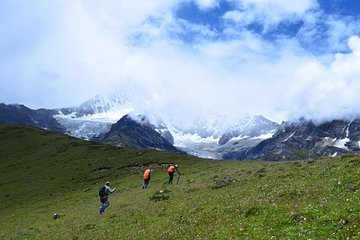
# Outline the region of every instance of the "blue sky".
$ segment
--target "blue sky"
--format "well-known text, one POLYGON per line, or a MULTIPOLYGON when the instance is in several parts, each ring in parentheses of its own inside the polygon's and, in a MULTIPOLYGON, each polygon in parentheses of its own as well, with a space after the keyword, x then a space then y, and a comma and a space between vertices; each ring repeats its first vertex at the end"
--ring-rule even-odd
POLYGON ((148 92, 138 111, 148 111, 152 109, 162 114, 191 117, 195 114, 208 111, 229 115, 262 114, 278 121, 299 117, 322 118, 350 117, 359 114, 358 108, 360 85, 359 58, 360 46, 360 2, 356 0, 151 0, 118 1, 112 0, 104 2, 93 0, 2 0, 0 4, 0 102, 11 103, 21 103, 34 108, 51 108, 77 105, 114 86, 121 86, 129 82, 148 92), (179 113, 173 109, 182 109, 179 113))

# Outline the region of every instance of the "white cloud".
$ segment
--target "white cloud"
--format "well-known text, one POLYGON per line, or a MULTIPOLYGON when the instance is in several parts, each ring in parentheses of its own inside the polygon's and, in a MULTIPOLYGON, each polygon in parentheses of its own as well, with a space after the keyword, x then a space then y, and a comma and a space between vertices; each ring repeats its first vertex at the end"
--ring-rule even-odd
POLYGON ((317 6, 317 2, 314 0, 296 0, 292 1, 284 0, 244 0, 240 1, 246 6, 251 5, 256 5, 257 8, 262 9, 263 12, 271 14, 275 12, 276 12, 284 14, 293 14, 302 15, 308 10, 314 7, 315 6, 317 6))
POLYGON ((329 27, 327 34, 329 37, 328 42, 329 40, 329 46, 330 46, 334 49, 340 51, 344 51, 346 46, 346 40, 350 37, 356 32, 360 32, 360 27, 359 25, 360 21, 358 21, 350 17, 346 18, 342 18, 335 16, 331 16, 327 18, 326 23, 329 27))
POLYGON ((243 25, 248 25, 255 21, 257 17, 255 12, 250 11, 244 11, 233 10, 226 12, 223 17, 226 20, 231 20, 231 21, 239 23, 243 25))
POLYGON ((319 52, 335 52, 339 51, 343 52, 348 50, 347 40, 352 36, 360 33, 359 19, 350 16, 330 15, 325 14, 323 11, 317 11, 313 12, 307 12, 304 16, 302 20, 304 24, 303 24, 301 28, 297 34, 297 39, 302 42, 306 44, 319 52))
MULTIPOLYGON (((356 94, 359 90, 359 71, 356 65, 359 61, 359 40, 356 36, 350 39, 348 48, 352 49, 352 53, 333 56, 329 64, 321 63, 322 56, 314 56, 301 46, 297 38, 285 38, 271 42, 258 33, 230 24, 220 33, 208 26, 177 19, 173 11, 181 1, 170 0, 126 1, 109 1, 105 3, 97 1, 38 1, 32 12, 26 11, 29 5, 24 5, 18 13, 16 5, 8 1, 9 15, 0 15, 1 50, 5 50, 0 58, 0 101, 17 101, 33 107, 60 107, 79 104, 110 86, 129 81, 141 87, 141 93, 136 100, 138 110, 144 113, 154 111, 161 115, 186 120, 195 118, 208 111, 235 116, 249 114, 263 114, 277 120, 305 114, 317 117, 330 116, 332 112, 343 114, 358 112, 354 103, 358 101, 356 94), (189 43, 173 36, 173 33, 186 36, 190 33, 199 35, 195 42, 189 43), (9 22, 10 15, 22 14, 23 20, 16 18, 9 22), (11 31, 11 26, 19 31, 11 31)), ((266 1, 244 0, 240 7, 224 14, 224 18, 248 24, 256 20, 268 26, 297 18, 305 19, 306 25, 300 35, 311 39, 318 31, 311 32, 311 26, 317 26, 320 13, 308 11, 317 7, 315 1, 266 1)), ((334 45, 339 44, 357 28, 355 22, 334 18, 329 31, 334 38, 334 45)), ((218 1, 200 1, 196 3, 207 12, 218 5, 218 1)))
MULTIPOLYGON (((16 16, 21 14, 21 18, 11 18, 7 15, 0 17, 2 38, 0 42, 0 46, 4 54, 0 59, 3 63, 0 67, 0 78, 6 85, 6 89, 1 89, 2 93, 11 92, 18 93, 22 97, 19 101, 23 101, 33 107, 57 107, 78 104, 93 96, 113 82, 122 79, 122 74, 119 70, 124 60, 131 52, 131 39, 135 31, 145 31, 150 35, 150 29, 143 24, 151 15, 163 17, 176 1, 160 1, 154 0, 144 1, 136 0, 130 4, 126 1, 109 1, 105 4, 97 1, 66 1, 36 1, 30 5, 25 1, 13 2, 9 1, 4 3, 6 10, 16 16), (28 12, 27 8, 33 10, 28 12)), ((159 34, 153 31, 153 35, 159 34)))
POLYGON ((317 8, 319 6, 315 0, 298 0, 294 1, 282 0, 243 0, 238 2, 238 9, 229 11, 224 14, 224 19, 233 21, 245 25, 255 22, 263 25, 265 31, 278 24, 284 21, 288 21, 292 22, 303 18, 307 11, 317 8))
POLYGON ((301 117, 306 117, 310 119, 327 120, 335 118, 341 118, 345 116, 350 117, 355 116, 360 114, 358 103, 360 100, 358 93, 360 90, 360 70, 358 66, 360 59, 360 37, 354 36, 349 39, 349 46, 352 52, 345 54, 335 54, 333 61, 329 64, 325 64, 315 60, 310 61, 298 69, 293 83, 291 85, 291 89, 288 94, 288 98, 290 115, 294 118, 301 117))
POLYGON ((211 8, 213 8, 217 6, 219 2, 219 0, 194 0, 200 9, 205 10, 211 8))
POLYGON ((165 118, 170 116, 175 118, 184 120, 195 119, 208 110, 231 116, 240 116, 250 114, 263 114, 280 120, 278 110, 284 100, 283 94, 289 87, 289 80, 293 75, 298 66, 305 63, 307 59, 305 56, 297 56, 293 52, 297 46, 291 42, 285 42, 281 48, 277 49, 272 45, 261 40, 258 36, 247 32, 242 39, 215 42, 207 41, 201 42, 196 45, 195 50, 183 48, 179 45, 166 42, 155 42, 151 45, 132 53, 127 59, 121 70, 125 77, 134 79, 152 94, 145 102, 149 103, 136 108, 141 112, 146 112, 150 108, 165 118), (277 57, 272 56, 275 51, 279 52, 277 57), (252 41, 252 44, 245 44, 252 41), (264 55, 266 51, 270 52, 264 55))

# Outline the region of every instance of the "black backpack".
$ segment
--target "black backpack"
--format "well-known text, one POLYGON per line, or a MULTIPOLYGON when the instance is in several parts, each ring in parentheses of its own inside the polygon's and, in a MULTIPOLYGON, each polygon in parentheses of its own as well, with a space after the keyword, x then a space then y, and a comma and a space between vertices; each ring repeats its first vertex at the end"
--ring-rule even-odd
POLYGON ((100 197, 104 197, 108 195, 106 192, 106 188, 107 187, 103 186, 99 189, 99 195, 100 197))

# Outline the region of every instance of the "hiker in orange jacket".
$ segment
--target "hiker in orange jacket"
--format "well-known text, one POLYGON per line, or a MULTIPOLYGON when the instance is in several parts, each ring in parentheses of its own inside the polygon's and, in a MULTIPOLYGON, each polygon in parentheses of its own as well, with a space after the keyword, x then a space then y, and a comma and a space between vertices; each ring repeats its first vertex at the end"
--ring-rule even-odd
POLYGON ((172 184, 173 182, 173 176, 175 172, 178 172, 181 176, 181 174, 178 169, 178 165, 171 165, 168 169, 169 179, 168 184, 172 184))
POLYGON ((151 177, 151 171, 150 169, 146 169, 144 173, 144 182, 142 187, 143 189, 147 188, 148 185, 151 177))

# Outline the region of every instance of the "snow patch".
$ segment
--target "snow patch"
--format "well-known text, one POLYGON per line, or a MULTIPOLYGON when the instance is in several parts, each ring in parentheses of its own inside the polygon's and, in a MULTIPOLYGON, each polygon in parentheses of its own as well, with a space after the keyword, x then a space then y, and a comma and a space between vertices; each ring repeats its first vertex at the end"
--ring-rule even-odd
POLYGON ((176 133, 172 132, 172 133, 174 140, 174 146, 177 147, 187 147, 192 144, 197 143, 197 144, 202 143, 208 144, 213 143, 217 143, 219 140, 219 138, 216 138, 212 136, 205 138, 203 138, 197 134, 186 134, 176 133))
POLYGON ((351 140, 349 138, 346 138, 337 140, 336 141, 334 145, 335 147, 347 150, 349 150, 348 147, 344 146, 351 140))
POLYGON ((349 128, 351 124, 353 121, 352 119, 349 124, 347 126, 345 130, 346 136, 344 139, 340 139, 336 141, 334 146, 349 151, 348 147, 344 146, 346 145, 346 143, 350 142, 350 139, 348 138, 349 134, 349 128))
POLYGON ((275 131, 274 129, 273 131, 272 131, 268 133, 262 134, 258 136, 252 137, 246 135, 244 136, 241 135, 237 137, 232 138, 227 142, 233 141, 237 141, 245 139, 259 139, 263 140, 271 138, 274 135, 275 131))
POLYGON ((271 131, 271 132, 257 136, 258 137, 254 137, 251 139, 264 139, 262 140, 268 139, 272 137, 274 135, 275 131, 271 131))
POLYGON ((111 125, 115 123, 132 110, 131 108, 126 108, 119 110, 115 111, 98 113, 84 116, 80 117, 76 117, 76 111, 69 114, 63 114, 60 110, 58 115, 53 116, 58 122, 66 128, 66 133, 69 135, 80 138, 88 140, 98 136, 109 131, 111 127, 111 125))
POLYGON ((249 138, 249 136, 245 136, 239 135, 241 136, 235 137, 229 140, 230 141, 234 141, 241 140, 249 138))
POLYGON ((114 123, 121 119, 124 116, 133 110, 132 108, 126 108, 116 111, 99 113, 82 117, 80 119, 91 121, 103 122, 114 123))
POLYGON ((282 141, 284 142, 288 141, 296 132, 297 131, 294 132, 284 140, 282 141))
POLYGON ((219 159, 221 158, 217 152, 216 150, 218 146, 216 142, 220 139, 212 136, 204 138, 197 134, 188 134, 190 133, 185 134, 181 132, 171 132, 172 135, 174 139, 174 146, 179 149, 188 153, 188 154, 196 156, 202 158, 215 159, 219 159))
POLYGON ((76 118, 76 116, 77 112, 73 112, 69 114, 65 115, 62 111, 58 111, 58 115, 54 115, 54 118, 56 116, 60 117, 69 118, 76 118))
POLYGON ((60 111, 58 115, 54 115, 54 118, 59 119, 64 119, 76 121, 91 121, 96 122, 111 123, 115 123, 119 120, 124 116, 133 110, 132 108, 126 108, 119 110, 115 111, 98 113, 89 115, 87 115, 80 117, 76 117, 76 112, 73 112, 65 115, 61 112, 60 111))

